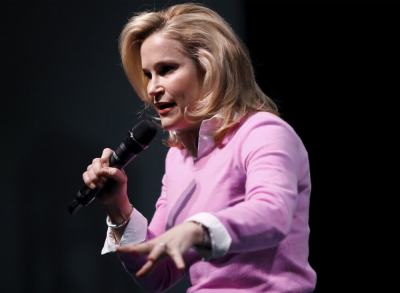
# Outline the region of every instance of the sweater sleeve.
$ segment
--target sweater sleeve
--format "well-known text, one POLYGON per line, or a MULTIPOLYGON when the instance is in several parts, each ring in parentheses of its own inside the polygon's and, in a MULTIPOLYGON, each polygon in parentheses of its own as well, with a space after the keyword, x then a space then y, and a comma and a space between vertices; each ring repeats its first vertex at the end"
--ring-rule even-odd
MULTIPOLYGON (((174 262, 168 257, 166 257, 159 262, 147 275, 139 278, 136 278, 135 274, 144 264, 147 260, 147 256, 140 256, 127 253, 118 253, 118 256, 123 266, 132 278, 147 291, 152 292, 162 292, 174 285, 177 282, 185 275, 185 272, 179 271, 176 267, 174 262)), ((165 232, 168 211, 167 196, 167 175, 163 175, 161 194, 156 203, 156 210, 148 226, 146 221, 141 220, 136 223, 140 226, 136 226, 132 218, 128 225, 132 225, 132 229, 126 229, 122 238, 121 246, 130 243, 138 243, 131 232, 130 238, 134 240, 133 242, 129 242, 127 233, 130 231, 146 231, 144 239, 140 242, 150 240, 160 235, 165 232)), ((184 256, 185 263, 189 265, 199 259, 199 255, 192 249, 187 252, 184 256)), ((137 213, 135 217, 139 217, 137 213)))
POLYGON ((280 241, 284 239, 290 231, 298 199, 298 178, 300 157, 304 155, 305 151, 300 140, 291 127, 281 120, 268 120, 260 122, 249 129, 247 134, 238 148, 238 156, 246 177, 245 186, 245 200, 231 207, 213 213, 228 231, 232 241, 228 252, 235 253, 269 248, 278 245, 280 241))
MULTIPOLYGON (((165 258, 160 261, 154 269, 145 276, 140 278, 135 277, 136 272, 142 267, 147 260, 146 256, 140 256, 127 253, 118 253, 118 256, 124 267, 134 280, 147 291, 156 292, 161 292, 172 286, 183 277, 185 273, 178 270, 173 262, 170 258, 165 258)), ((147 222, 143 216, 136 210, 132 213, 131 219, 122 237, 120 245, 125 245, 131 243, 138 243, 149 240, 156 237, 164 232, 165 228, 167 208, 167 188, 165 184, 166 180, 165 179, 166 175, 164 175, 161 195, 156 203, 156 211, 149 225, 147 227, 147 222), (136 231, 146 231, 143 238, 134 233, 136 231)), ((110 237, 108 234, 102 253, 115 250, 111 239, 111 248, 110 245, 110 237)), ((190 262, 191 257, 195 257, 195 254, 189 252, 185 257, 185 262, 190 262)))

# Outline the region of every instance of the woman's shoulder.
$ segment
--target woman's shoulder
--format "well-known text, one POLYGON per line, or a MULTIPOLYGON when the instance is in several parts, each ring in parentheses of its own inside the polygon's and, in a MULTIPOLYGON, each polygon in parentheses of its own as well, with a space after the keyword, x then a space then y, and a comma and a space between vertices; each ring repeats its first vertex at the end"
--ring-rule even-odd
POLYGON ((280 128, 284 131, 288 131, 297 136, 296 132, 290 124, 277 115, 269 112, 262 111, 256 112, 249 115, 245 119, 242 123, 241 128, 248 131, 254 129, 260 128, 264 128, 268 129, 273 127, 280 128))
POLYGON ((291 155, 296 158, 303 158, 307 157, 307 152, 301 139, 290 124, 275 114, 267 112, 257 112, 247 117, 238 130, 236 135, 237 139, 235 140, 239 150, 243 154, 243 158, 257 150, 263 149, 264 151, 273 152, 280 151, 291 155))
POLYGON ((287 146, 290 145, 296 148, 304 148, 303 142, 292 126, 280 117, 270 112, 257 112, 250 115, 244 120, 235 134, 237 142, 251 148, 256 148, 260 146, 267 145, 287 146))

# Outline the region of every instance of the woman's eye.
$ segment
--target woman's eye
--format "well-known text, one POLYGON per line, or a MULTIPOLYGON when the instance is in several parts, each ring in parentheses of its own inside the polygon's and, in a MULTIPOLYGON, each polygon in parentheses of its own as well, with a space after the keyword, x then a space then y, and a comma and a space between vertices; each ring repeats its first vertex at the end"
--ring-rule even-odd
POLYGON ((143 75, 144 74, 146 78, 151 79, 151 73, 146 71, 143 71, 143 75))
POLYGON ((165 75, 171 72, 176 69, 176 66, 170 65, 165 65, 161 67, 160 66, 159 73, 161 75, 165 75))

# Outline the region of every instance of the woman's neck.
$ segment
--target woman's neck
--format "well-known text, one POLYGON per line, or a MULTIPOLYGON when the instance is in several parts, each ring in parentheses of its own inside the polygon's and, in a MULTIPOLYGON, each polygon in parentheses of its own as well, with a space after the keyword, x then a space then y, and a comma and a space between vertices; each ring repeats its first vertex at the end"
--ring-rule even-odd
POLYGON ((191 156, 196 157, 197 157, 198 145, 198 141, 200 125, 193 128, 182 130, 180 130, 176 132, 179 138, 183 144, 185 148, 189 152, 191 156))

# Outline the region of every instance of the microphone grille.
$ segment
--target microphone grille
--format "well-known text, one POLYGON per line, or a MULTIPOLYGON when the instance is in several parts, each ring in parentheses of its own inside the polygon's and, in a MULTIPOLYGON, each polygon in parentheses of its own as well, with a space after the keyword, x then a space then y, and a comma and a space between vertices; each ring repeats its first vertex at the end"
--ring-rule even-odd
POLYGON ((140 144, 144 146, 147 146, 152 140, 155 136, 157 132, 157 128, 155 124, 152 122, 148 120, 142 120, 132 128, 131 132, 136 141, 140 144))

